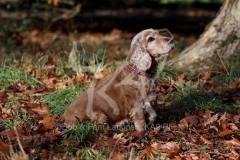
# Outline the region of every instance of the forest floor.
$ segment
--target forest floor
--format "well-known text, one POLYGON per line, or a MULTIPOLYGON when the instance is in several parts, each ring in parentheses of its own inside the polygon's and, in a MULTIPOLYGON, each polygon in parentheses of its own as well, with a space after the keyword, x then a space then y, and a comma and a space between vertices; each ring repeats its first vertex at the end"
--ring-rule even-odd
MULTIPOLYGON (((115 29, 108 33, 96 33, 89 32, 64 34, 60 32, 42 32, 34 28, 33 30, 20 32, 9 37, 1 44, 0 55, 1 59, 0 82, 0 159, 104 159, 239 159, 240 149, 240 70, 240 57, 238 56, 225 61, 217 69, 199 72, 195 72, 186 68, 180 70, 166 66, 159 77, 160 83, 158 87, 158 102, 161 107, 157 109, 158 119, 154 125, 147 125, 147 131, 142 133, 135 131, 132 124, 128 124, 122 128, 114 129, 109 126, 105 126, 100 131, 96 124, 89 122, 79 124, 66 132, 56 132, 56 123, 70 103, 80 94, 86 90, 94 79, 94 72, 97 67, 104 65, 96 79, 101 79, 110 74, 125 60, 132 37, 136 34, 115 29), (77 42, 82 62, 80 68, 88 67, 88 72, 75 72, 68 61, 73 41, 77 42)), ((173 33, 176 41, 176 48, 170 56, 172 58, 197 39, 199 35, 173 33)))

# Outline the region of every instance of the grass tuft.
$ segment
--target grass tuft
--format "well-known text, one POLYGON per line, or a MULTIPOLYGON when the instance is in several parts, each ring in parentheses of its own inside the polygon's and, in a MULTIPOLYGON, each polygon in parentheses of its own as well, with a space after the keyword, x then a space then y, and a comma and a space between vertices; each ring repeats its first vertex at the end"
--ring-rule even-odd
POLYGON ((229 72, 228 70, 225 71, 226 73, 214 71, 216 72, 213 73, 217 74, 216 77, 216 78, 226 83, 233 82, 235 79, 240 77, 240 56, 236 55, 238 56, 235 56, 231 58, 224 62, 226 63, 222 64, 224 65, 224 68, 229 68, 229 72))
MULTIPOLYGON (((0 127, 4 127, 6 129, 10 129, 15 128, 13 127, 20 124, 24 124, 22 123, 26 122, 27 126, 33 126, 37 124, 36 120, 33 118, 31 118, 26 114, 19 115, 21 114, 16 114, 17 115, 13 118, 15 119, 9 119, 0 121, 0 127)), ((17 113, 20 111, 15 111, 15 113, 17 113)))
POLYGON ((45 96, 41 99, 42 102, 47 104, 50 108, 50 112, 54 114, 62 114, 67 108, 74 99, 79 95, 84 92, 87 88, 88 87, 83 87, 85 88, 78 88, 71 90, 73 89, 67 89, 57 90, 45 96))
POLYGON ((160 76, 161 80, 165 80, 169 77, 173 78, 174 79, 175 79, 177 75, 177 71, 173 68, 165 66, 160 74, 160 76))
POLYGON ((221 111, 219 112, 225 111, 229 111, 232 106, 229 104, 224 103, 223 101, 214 95, 214 93, 206 93, 199 87, 192 88, 188 87, 184 87, 186 88, 178 88, 178 92, 175 95, 172 101, 169 106, 169 108, 173 108, 175 109, 171 109, 172 115, 177 117, 182 116, 186 113, 192 113, 198 111, 196 110, 201 110, 205 111, 209 110, 216 111, 221 111))
POLYGON ((96 128, 94 124, 95 123, 92 123, 87 121, 76 125, 71 128, 61 136, 65 139, 74 139, 80 142, 83 142, 86 138, 88 134, 96 134, 96 128))
POLYGON ((6 129, 12 129, 15 125, 17 120, 13 119, 15 120, 4 120, 0 122, 0 127, 4 127, 6 129))
POLYGON ((12 66, 3 66, 0 71, 0 88, 4 88, 4 89, 8 88, 11 84, 24 81, 26 84, 32 88, 42 85, 42 82, 39 81, 35 78, 30 76, 26 69, 21 69, 23 68, 17 69, 12 66))

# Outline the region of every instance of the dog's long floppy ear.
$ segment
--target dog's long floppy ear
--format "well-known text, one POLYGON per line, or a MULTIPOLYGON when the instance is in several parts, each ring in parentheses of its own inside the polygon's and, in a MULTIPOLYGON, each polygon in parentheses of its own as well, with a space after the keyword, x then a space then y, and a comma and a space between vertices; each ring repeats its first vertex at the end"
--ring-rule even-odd
POLYGON ((133 39, 131 45, 130 53, 128 58, 127 59, 130 63, 131 64, 135 65, 135 67, 139 70, 145 71, 150 68, 152 61, 152 59, 149 54, 146 50, 144 46, 141 42, 143 40, 139 39, 141 38, 140 34, 137 34, 133 39))

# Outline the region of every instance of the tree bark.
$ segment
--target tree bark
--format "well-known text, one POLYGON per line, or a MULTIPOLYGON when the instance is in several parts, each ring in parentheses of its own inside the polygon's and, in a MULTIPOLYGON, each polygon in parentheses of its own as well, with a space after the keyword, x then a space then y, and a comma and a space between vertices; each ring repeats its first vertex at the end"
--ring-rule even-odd
MULTIPOLYGON (((234 54, 240 53, 240 0, 225 0, 218 14, 210 26, 200 37, 197 41, 187 48, 181 53, 176 57, 170 60, 168 64, 177 67, 181 67, 181 68, 186 66, 190 67, 194 65, 194 62, 204 62, 214 56, 212 55, 218 54, 223 57, 227 57, 234 54)), ((219 62, 220 64, 220 59, 219 62)))

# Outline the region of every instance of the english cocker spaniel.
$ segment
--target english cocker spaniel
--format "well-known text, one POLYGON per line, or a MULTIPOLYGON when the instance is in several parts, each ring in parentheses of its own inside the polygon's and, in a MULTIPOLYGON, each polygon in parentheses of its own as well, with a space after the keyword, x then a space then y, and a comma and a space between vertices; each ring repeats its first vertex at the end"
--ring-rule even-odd
POLYGON ((136 131, 144 131, 146 126, 145 115, 148 112, 150 121, 153 122, 157 116, 150 102, 156 98, 155 89, 156 72, 162 58, 169 54, 174 47, 173 38, 160 35, 158 30, 150 29, 142 31, 135 36, 131 42, 130 51, 126 59, 125 64, 117 68, 115 72, 99 81, 78 97, 72 102, 65 112, 62 119, 67 127, 75 124, 80 121, 95 120, 99 123, 110 122, 115 125, 118 126, 130 121, 134 123, 136 131))

